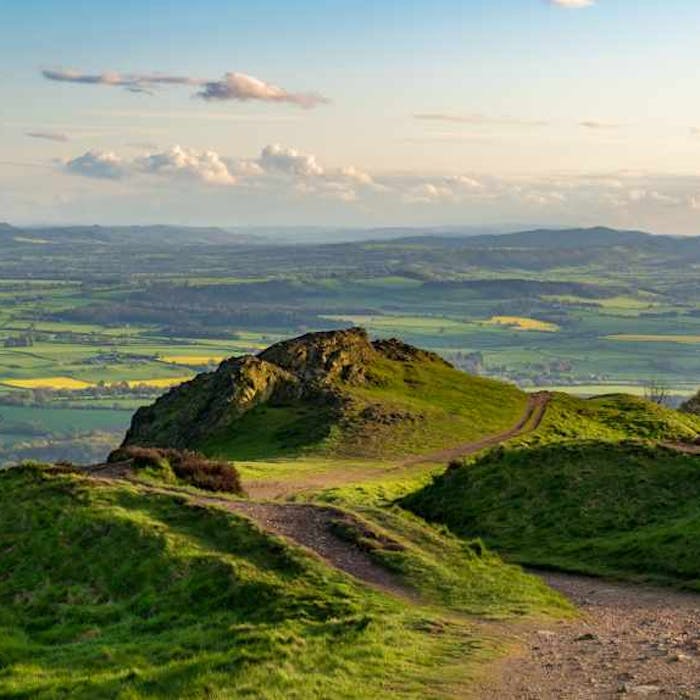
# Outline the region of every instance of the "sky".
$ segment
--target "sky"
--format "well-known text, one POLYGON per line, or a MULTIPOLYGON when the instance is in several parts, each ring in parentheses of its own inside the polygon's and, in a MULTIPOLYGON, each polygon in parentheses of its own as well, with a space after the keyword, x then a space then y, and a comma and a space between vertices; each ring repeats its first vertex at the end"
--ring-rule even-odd
POLYGON ((0 219, 19 225, 84 223, 123 224, 388 226, 493 225, 612 226, 678 234, 700 234, 700 41, 700 3, 695 0, 281 0, 89 0, 26 0, 0 3, 0 219))

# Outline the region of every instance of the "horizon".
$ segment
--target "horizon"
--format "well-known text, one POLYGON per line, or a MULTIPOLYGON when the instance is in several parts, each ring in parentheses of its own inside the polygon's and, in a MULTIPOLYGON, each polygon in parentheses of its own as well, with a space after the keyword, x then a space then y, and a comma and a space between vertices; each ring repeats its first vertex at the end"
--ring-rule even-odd
POLYGON ((0 35, 4 98, 0 127, 0 217, 20 224, 84 225, 107 220, 116 225, 152 225, 167 219, 181 225, 236 227, 283 225, 350 228, 469 226, 505 226, 515 220, 549 228, 589 227, 603 221, 612 228, 652 230, 662 234, 700 234, 700 103, 695 96, 694 66, 700 55, 692 28, 700 22, 700 6, 687 0, 664 3, 556 0, 376 3, 363 0, 350 8, 331 7, 319 0, 266 0, 255 8, 208 0, 194 8, 175 2, 169 14, 158 3, 107 2, 91 7, 80 1, 35 0, 7 9, 0 35))

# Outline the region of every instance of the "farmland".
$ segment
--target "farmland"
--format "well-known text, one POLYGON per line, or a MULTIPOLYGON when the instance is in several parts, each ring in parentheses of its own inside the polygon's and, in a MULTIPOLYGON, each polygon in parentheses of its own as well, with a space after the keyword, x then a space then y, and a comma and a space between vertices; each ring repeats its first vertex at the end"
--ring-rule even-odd
POLYGON ((195 231, 177 229, 150 239, 98 227, 94 229, 57 229, 3 234, 0 267, 0 463, 55 454, 80 459, 98 458, 120 439, 133 411, 169 388, 215 366, 228 356, 259 351, 277 340, 306 331, 360 325, 377 337, 393 336, 435 351, 465 371, 508 380, 528 390, 554 387, 584 396, 622 390, 643 395, 647 381, 663 382, 675 402, 691 394, 700 383, 700 286, 696 281, 696 254, 689 241, 643 236, 636 242, 616 243, 616 231, 606 232, 610 245, 586 246, 586 230, 570 234, 576 245, 549 245, 558 232, 543 232, 541 245, 509 236, 464 238, 414 235, 389 241, 294 245, 232 237, 230 242, 208 241, 195 231), (19 409, 34 411, 31 417, 16 415, 19 409))

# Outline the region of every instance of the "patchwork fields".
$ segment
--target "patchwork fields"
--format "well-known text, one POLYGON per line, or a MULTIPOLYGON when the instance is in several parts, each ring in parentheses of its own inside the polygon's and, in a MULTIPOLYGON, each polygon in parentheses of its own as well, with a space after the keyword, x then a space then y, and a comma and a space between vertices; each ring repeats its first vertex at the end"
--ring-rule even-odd
POLYGON ((0 463, 51 454, 51 445, 61 445, 60 453, 79 459, 101 458, 104 445, 118 443, 132 410, 232 355, 254 353, 280 339, 313 330, 361 325, 377 338, 394 336, 437 352, 464 371, 510 381, 529 391, 553 387, 584 396, 621 390, 643 396, 649 383, 663 384, 671 401, 680 402, 700 385, 700 292, 691 255, 661 269, 658 256, 628 244, 623 263, 611 232, 611 248, 531 249, 499 246, 491 237, 481 249, 478 237, 461 239, 433 237, 328 245, 208 244, 195 241, 168 245, 167 239, 91 239, 92 232, 71 233, 64 241, 62 233, 22 234, 2 241, 4 257, 0 261, 0 463), (86 420, 75 424, 73 411, 95 412, 108 419, 96 427, 86 420), (13 413, 18 406, 38 410, 31 420, 17 419, 13 413), (46 420, 45 408, 61 411, 66 420, 46 420))

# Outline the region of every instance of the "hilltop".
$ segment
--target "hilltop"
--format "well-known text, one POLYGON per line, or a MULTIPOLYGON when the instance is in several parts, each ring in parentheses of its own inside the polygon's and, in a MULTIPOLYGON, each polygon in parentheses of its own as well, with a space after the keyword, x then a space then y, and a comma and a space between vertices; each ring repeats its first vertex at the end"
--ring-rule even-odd
POLYGON ((700 509, 697 502, 700 495, 700 419, 633 397, 618 394, 583 400, 555 394, 537 430, 463 462, 455 461, 442 475, 402 500, 402 505, 426 519, 445 524, 457 535, 483 538, 486 543, 516 562, 585 573, 670 582, 700 590, 700 509))
POLYGON ((525 410, 527 396, 512 385, 467 375, 434 354, 395 340, 371 340, 362 328, 312 333, 273 345, 257 355, 245 355, 224 360, 216 371, 202 374, 176 388, 135 414, 124 445, 197 449, 216 457, 243 458, 301 454, 389 458, 442 448, 502 431, 514 425, 525 410))

